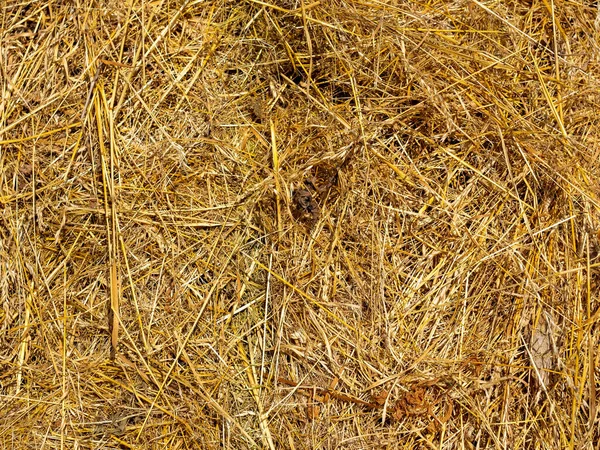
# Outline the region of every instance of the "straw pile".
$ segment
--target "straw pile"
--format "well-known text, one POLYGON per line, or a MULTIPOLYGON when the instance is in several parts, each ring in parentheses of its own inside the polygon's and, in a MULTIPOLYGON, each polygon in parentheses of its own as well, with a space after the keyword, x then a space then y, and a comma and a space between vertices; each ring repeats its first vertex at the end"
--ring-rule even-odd
POLYGON ((2 448, 180 448, 361 449, 404 448, 591 449, 599 441, 599 187, 600 21, 594 1, 408 1, 276 0, 62 1, 4 0, 0 17, 0 440, 2 448))

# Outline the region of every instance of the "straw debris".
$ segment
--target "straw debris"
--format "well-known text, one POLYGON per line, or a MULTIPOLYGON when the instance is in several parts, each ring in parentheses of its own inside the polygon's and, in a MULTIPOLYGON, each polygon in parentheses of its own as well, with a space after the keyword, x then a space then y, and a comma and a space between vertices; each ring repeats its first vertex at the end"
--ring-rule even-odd
POLYGON ((0 444, 4 448, 245 448, 334 449, 428 448, 593 449, 600 440, 598 404, 599 380, 600 130, 600 49, 597 39, 600 13, 594 2, 455 0, 451 1, 233 0, 110 1, 6 0, 0 7, 0 444))

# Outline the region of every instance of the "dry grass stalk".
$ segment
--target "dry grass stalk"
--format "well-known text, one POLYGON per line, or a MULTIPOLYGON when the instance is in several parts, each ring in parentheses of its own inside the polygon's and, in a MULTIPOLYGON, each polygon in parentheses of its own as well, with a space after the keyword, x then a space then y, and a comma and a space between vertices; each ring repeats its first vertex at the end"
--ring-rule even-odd
POLYGON ((589 2, 390 1, 292 0, 107 2, 7 0, 0 5, 0 443, 1 448, 405 448, 592 449, 600 439, 598 406, 599 378, 600 156, 598 8, 589 2))

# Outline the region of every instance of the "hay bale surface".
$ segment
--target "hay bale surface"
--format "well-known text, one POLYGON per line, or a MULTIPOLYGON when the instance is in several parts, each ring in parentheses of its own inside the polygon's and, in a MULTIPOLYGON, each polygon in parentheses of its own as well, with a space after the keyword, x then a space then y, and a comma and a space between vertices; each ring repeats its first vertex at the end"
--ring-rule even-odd
POLYGON ((600 314, 598 292, 600 208, 599 124, 600 82, 599 12, 594 2, 452 0, 448 1, 232 0, 112 1, 6 0, 0 7, 0 444, 4 448, 205 448, 336 449, 429 448, 592 449, 600 439, 598 417, 600 314))

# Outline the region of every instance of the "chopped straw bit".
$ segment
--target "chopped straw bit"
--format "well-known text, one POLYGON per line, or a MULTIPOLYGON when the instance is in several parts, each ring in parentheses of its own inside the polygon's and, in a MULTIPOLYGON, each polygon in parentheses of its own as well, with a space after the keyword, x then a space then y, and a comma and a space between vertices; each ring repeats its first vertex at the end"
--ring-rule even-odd
POLYGON ((0 7, 0 448, 412 449, 594 449, 600 440, 600 44, 600 11, 595 2, 452 0, 399 1, 279 0, 60 1, 3 0, 0 7))

